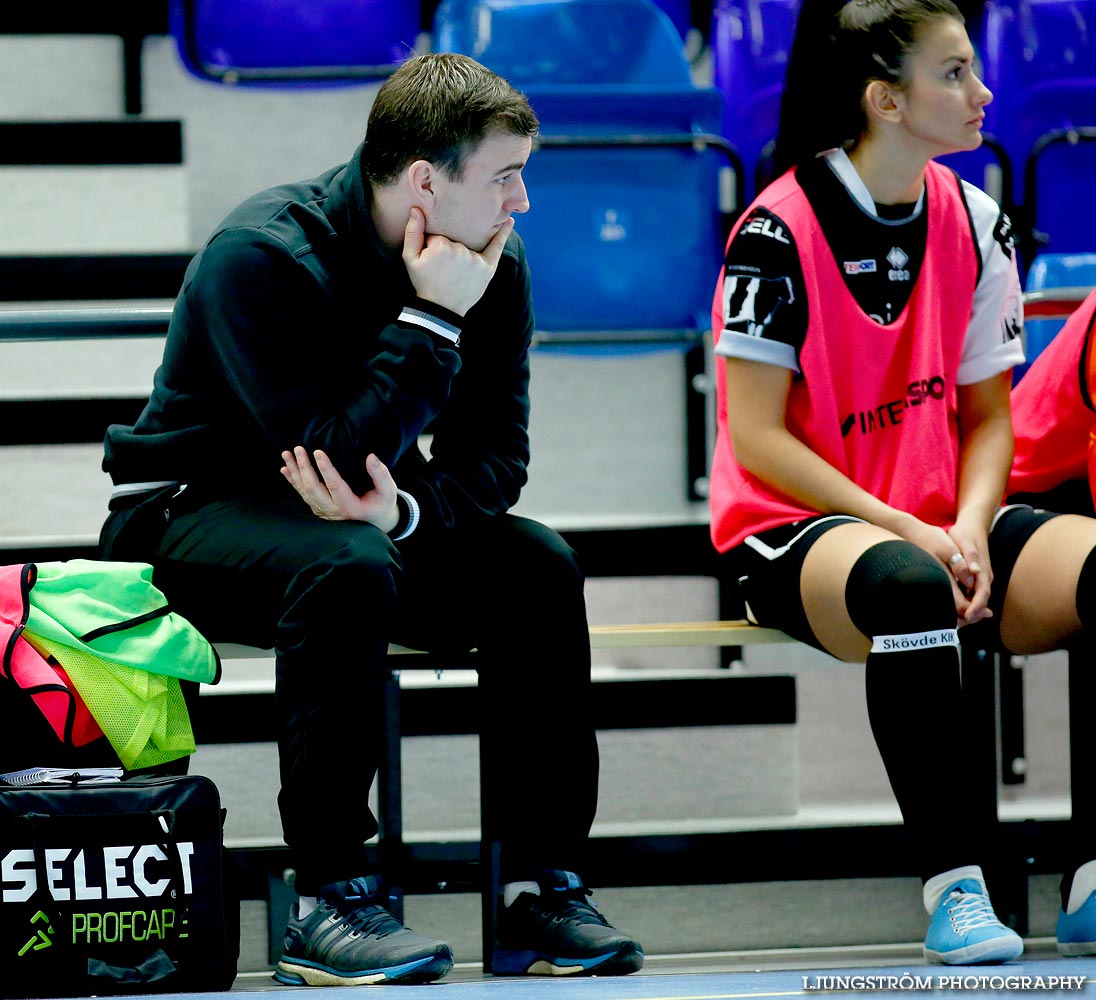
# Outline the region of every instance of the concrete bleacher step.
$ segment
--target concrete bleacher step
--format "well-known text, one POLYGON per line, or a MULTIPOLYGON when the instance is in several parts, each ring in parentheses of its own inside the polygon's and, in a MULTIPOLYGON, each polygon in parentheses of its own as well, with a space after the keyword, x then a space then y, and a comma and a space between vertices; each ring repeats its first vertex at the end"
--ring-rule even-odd
MULTIPOLYGON (((896 804, 851 803, 822 806, 814 805, 800 807, 796 812, 761 815, 696 818, 684 817, 623 821, 595 822, 591 836, 608 840, 612 838, 813 829, 900 826, 901 816, 896 804)), ((1031 798, 1001 803, 998 816, 1005 822, 1018 823, 1029 820, 1044 821, 1067 821, 1072 811, 1067 796, 1031 798)), ((406 843, 458 842, 479 843, 479 827, 456 828, 408 828, 403 832, 406 843)), ((226 837, 225 845, 231 849, 279 846, 282 842, 278 836, 262 837, 226 837)))

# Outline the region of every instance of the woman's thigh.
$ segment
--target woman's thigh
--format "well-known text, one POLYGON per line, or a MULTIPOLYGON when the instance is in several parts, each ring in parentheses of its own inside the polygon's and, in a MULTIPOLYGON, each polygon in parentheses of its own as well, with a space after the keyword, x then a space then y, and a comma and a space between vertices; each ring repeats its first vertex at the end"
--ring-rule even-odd
POLYGON ((807 620, 822 646, 832 655, 842 660, 863 661, 871 648, 871 641, 853 624, 846 601, 846 586, 853 567, 867 550, 883 542, 899 539, 894 533, 869 523, 853 522, 840 525, 828 531, 816 540, 804 558, 800 582, 801 597, 807 620))
POLYGON ((1096 519, 1073 515, 1060 515, 1044 522, 1031 534, 1018 555, 1004 596, 1000 625, 1000 636, 1004 647, 1015 654, 1028 655, 1060 648, 1079 633, 1082 625, 1077 612, 1077 587, 1082 568, 1096 545, 1096 519))
POLYGON ((897 540, 897 536, 875 525, 839 514, 818 517, 759 533, 726 554, 726 576, 738 581, 740 595, 746 603, 748 617, 760 625, 781 629, 793 637, 845 660, 863 660, 871 644, 852 622, 845 604, 846 583, 852 568, 865 551, 880 542, 897 540))

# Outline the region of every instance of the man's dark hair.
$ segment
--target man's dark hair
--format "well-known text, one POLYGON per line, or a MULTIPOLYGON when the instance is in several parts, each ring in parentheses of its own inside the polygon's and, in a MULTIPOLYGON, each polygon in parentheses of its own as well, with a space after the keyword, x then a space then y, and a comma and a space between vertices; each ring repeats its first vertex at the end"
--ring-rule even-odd
POLYGON ((467 56, 450 53, 436 53, 409 59, 388 79, 378 92, 368 120, 362 160, 366 180, 375 187, 390 182, 409 164, 420 159, 428 161, 459 181, 466 159, 491 132, 530 137, 536 135, 539 123, 525 96, 496 74, 467 56))

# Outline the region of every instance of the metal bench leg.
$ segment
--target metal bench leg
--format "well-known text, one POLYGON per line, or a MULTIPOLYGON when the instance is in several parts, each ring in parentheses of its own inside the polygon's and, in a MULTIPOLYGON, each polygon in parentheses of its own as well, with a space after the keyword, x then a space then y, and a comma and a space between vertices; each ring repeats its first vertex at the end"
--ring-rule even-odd
POLYGON ((380 696, 380 717, 377 721, 381 728, 383 743, 383 752, 377 775, 378 799, 378 842, 381 871, 389 897, 388 909, 401 923, 404 917, 403 863, 402 772, 402 739, 399 670, 386 670, 380 696))
POLYGON ((1024 784, 1026 776, 1025 722, 1024 701, 1024 658, 1001 654, 998 658, 999 664, 999 689, 1001 756, 1001 779, 1004 785, 1024 784))
MULTIPOLYGON (((961 655, 964 698, 969 714, 967 724, 973 736, 974 758, 970 763, 980 777, 979 784, 982 801, 975 803, 976 815, 983 807, 997 816, 998 794, 998 750, 999 728, 998 655, 988 651, 964 649, 961 655)), ((996 912, 1001 920, 1022 935, 1028 933, 1028 875, 1026 858, 1016 851, 1004 849, 1000 820, 995 819, 995 830, 985 861, 985 873, 996 912)))
POLYGON ((271 966, 276 965, 284 953, 286 927, 291 908, 297 901, 297 892, 285 873, 270 872, 267 877, 268 957, 271 966))
POLYGON ((1079 864, 1091 859, 1091 852, 1080 848, 1091 846, 1084 843, 1093 827, 1093 809, 1086 803, 1091 777, 1091 762, 1093 758, 1093 736, 1090 711, 1096 697, 1096 678, 1093 673, 1093 642, 1082 639, 1068 648, 1069 758, 1069 766, 1072 807, 1072 819, 1066 840, 1066 856, 1068 864, 1079 864))
POLYGON ((491 747, 485 743, 481 726, 479 749, 480 811, 481 837, 480 850, 481 884, 481 914, 483 966, 484 972, 489 972, 492 967, 498 907, 501 901, 500 862, 500 844, 498 837, 497 804, 490 762, 492 757, 491 747))

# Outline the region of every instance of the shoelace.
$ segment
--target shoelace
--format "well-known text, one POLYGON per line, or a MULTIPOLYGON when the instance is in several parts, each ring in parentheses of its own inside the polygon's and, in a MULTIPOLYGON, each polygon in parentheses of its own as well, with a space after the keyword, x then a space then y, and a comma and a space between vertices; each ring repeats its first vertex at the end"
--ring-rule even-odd
POLYGON ((590 890, 584 888, 562 895, 553 892, 545 898, 546 907, 557 920, 579 924, 591 924, 595 923, 607 925, 607 921, 598 911, 595 904, 587 900, 590 890))
POLYGON ((342 918, 342 924, 350 930, 352 936, 372 936, 381 937, 403 929, 403 925, 398 922, 389 912, 379 905, 366 905, 350 909, 346 907, 332 907, 342 918))
POLYGON ((957 934, 962 935, 974 929, 991 926, 1002 926, 985 895, 978 893, 970 893, 957 890, 951 896, 947 904, 951 923, 957 934))

